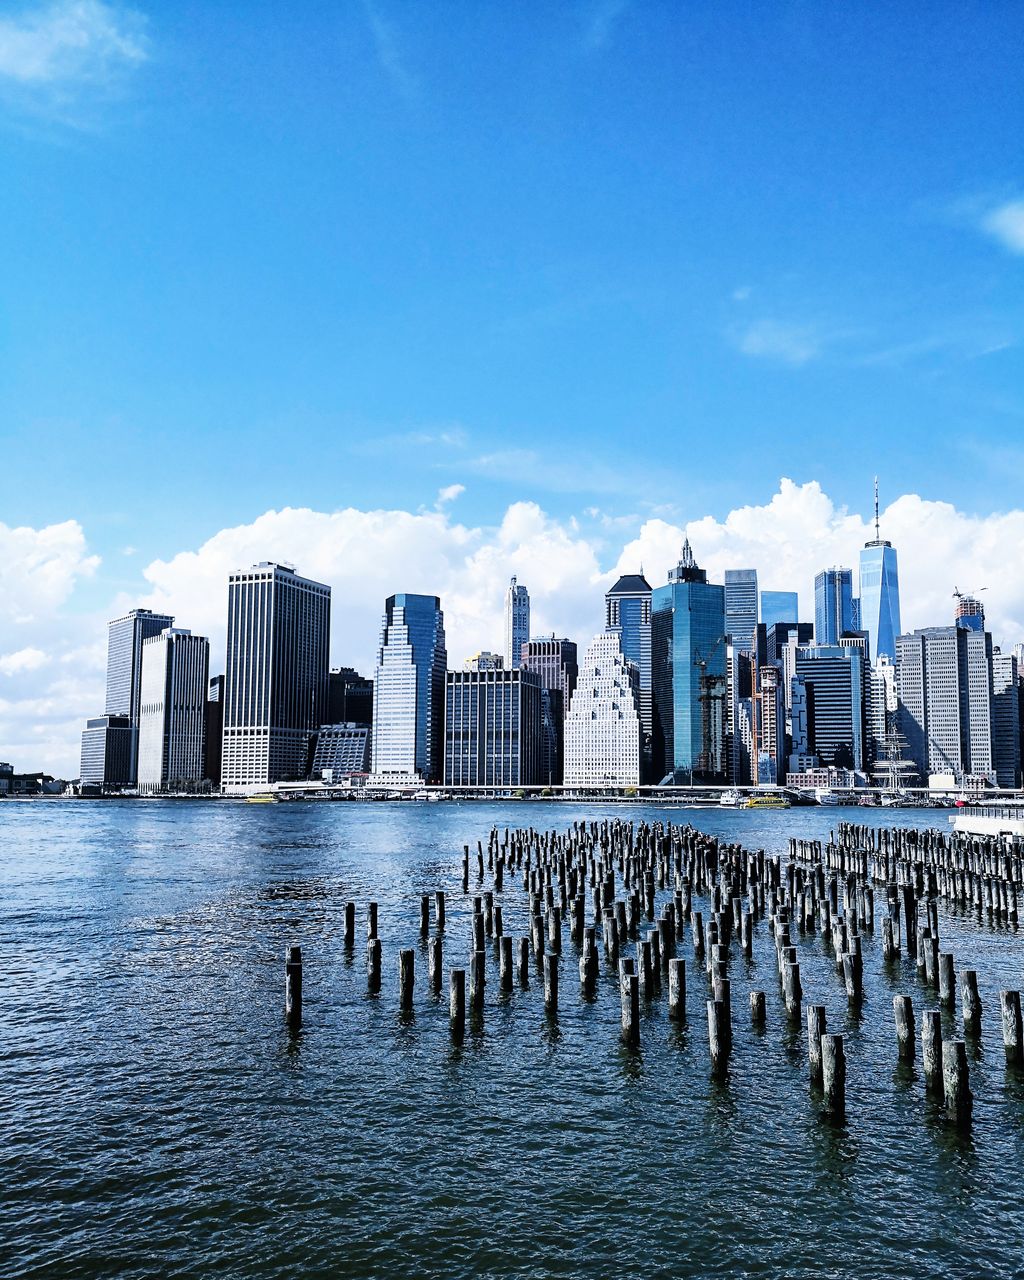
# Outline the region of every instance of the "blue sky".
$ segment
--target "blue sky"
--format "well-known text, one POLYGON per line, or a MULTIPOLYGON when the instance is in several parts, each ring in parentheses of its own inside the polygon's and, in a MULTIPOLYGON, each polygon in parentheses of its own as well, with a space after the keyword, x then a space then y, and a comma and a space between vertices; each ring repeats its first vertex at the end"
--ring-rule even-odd
POLYGON ((621 522, 624 541, 652 516, 677 524, 771 501, 782 476, 820 484, 837 508, 867 513, 876 471, 885 494, 917 493, 979 516, 1016 507, 1024 470, 1024 81, 1020 74, 1024 11, 1019 4, 688 4, 617 0, 511 5, 360 0, 329 4, 103 4, 96 0, 6 7, 0 18, 0 519, 9 527, 78 522, 95 566, 79 583, 84 608, 140 590, 143 569, 280 507, 422 510, 445 486, 462 485, 452 508, 472 528, 497 527, 511 502, 534 502, 555 521, 621 522))

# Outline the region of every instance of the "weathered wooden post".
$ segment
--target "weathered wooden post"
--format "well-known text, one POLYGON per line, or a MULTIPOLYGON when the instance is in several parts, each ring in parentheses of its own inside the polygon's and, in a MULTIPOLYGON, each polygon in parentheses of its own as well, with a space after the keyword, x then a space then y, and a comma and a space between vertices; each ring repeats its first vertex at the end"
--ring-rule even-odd
POLYGON ((685 1020, 686 990, 686 975, 685 958, 673 958, 669 961, 668 1004, 668 1015, 671 1020, 685 1020))
POLYGON ((544 991, 545 1009, 548 1014, 556 1014, 558 1007, 558 954, 547 953, 544 958, 544 991))
POLYGON ((953 1008, 955 999, 955 983, 954 958, 951 953, 938 953, 938 979, 939 1001, 940 1005, 945 1008, 953 1008))
POLYGON ((343 944, 346 951, 351 951, 354 946, 355 922, 355 903, 351 901, 345 903, 344 914, 343 944))
POLYGON ((369 902, 367 909, 367 921, 366 930, 368 939, 372 939, 378 937, 378 904, 375 902, 369 902))
POLYGON ((548 950, 557 958, 561 952, 561 913, 558 906, 551 906, 548 911, 548 950))
POLYGON ((285 970, 285 1018, 290 1029, 299 1029, 302 1021, 302 965, 301 948, 298 944, 287 947, 285 970))
POLYGON ((621 1019, 621 1038, 624 1043, 633 1048, 638 1047, 640 1042, 639 1027, 639 976, 634 973, 623 975, 620 979, 621 1019))
POLYGON ((882 939, 883 961, 887 963, 894 961, 899 956, 899 949, 895 939, 894 923, 891 917, 887 915, 882 917, 882 939))
POLYGON ((504 992, 512 992, 514 979, 513 964, 513 941, 511 935, 502 935, 499 940, 499 982, 500 990, 504 992))
POLYGON ((430 894, 421 895, 420 906, 420 934, 425 937, 429 933, 430 910, 430 894))
POLYGON ((822 1074, 822 1084, 825 1097, 826 1113, 836 1119, 842 1119, 845 1114, 846 1061, 843 1035, 824 1033, 821 1038, 822 1074))
POLYGON ((529 988, 529 962, 530 948, 529 939, 525 937, 520 937, 518 944, 517 973, 517 980, 521 988, 529 988))
POLYGON ((903 995, 895 995, 893 999, 893 1005, 899 1058, 908 1061, 913 1061, 915 1057, 915 1023, 913 1005, 911 997, 903 995))
POLYGON ((978 989, 976 971, 967 969, 960 972, 960 983, 962 1014, 965 1035, 974 1036, 980 1035, 982 1007, 978 989))
POLYGON ((802 993, 799 963, 786 961, 783 974, 783 981, 786 1015, 791 1019, 799 1018, 801 1009, 802 993))
POLYGON ((451 1031, 454 1038, 460 1040, 464 1037, 466 1017, 466 972, 461 969, 453 969, 450 973, 450 1004, 449 1004, 451 1031))
POLYGON ((1003 1038, 1006 1060, 1009 1065, 1020 1066, 1024 1061, 1024 1036, 1022 1036, 1022 1017, 1020 993, 1015 990, 1002 990, 1000 994, 1001 1015, 1003 1038))
POLYGON ((964 1123, 969 1118, 973 1101, 969 1083, 968 1067, 965 1042, 961 1040, 945 1040, 942 1045, 942 1074, 944 1099, 947 1115, 964 1123))
POLYGON ((845 987, 849 1004, 858 1008, 862 1002, 862 964, 861 957, 855 953, 848 952, 843 955, 843 970, 845 987))
POLYGON ((763 1027, 766 1020, 766 1002, 764 990, 752 990, 749 995, 751 1018, 753 1026, 763 1027))
POLYGON ((812 1083, 820 1086, 822 1082, 822 1037, 825 1033, 826 1021, 826 1006, 809 1004, 806 1009, 809 1073, 812 1083))
POLYGON ((373 937, 367 941, 367 959, 368 989, 372 992, 380 991, 381 981, 382 945, 379 938, 373 937))
POLYGON ((707 1013, 711 1072, 713 1076, 721 1076, 726 1069, 728 1057, 729 1031, 727 1026, 728 1012, 725 1003, 718 999, 708 999, 707 1004, 707 1013))
POLYGON ((922 1014, 921 1039, 922 1043, 922 1058, 926 1088, 936 1092, 942 1089, 943 1075, 942 1059, 943 1055, 941 1032, 941 1013, 937 1010, 925 1010, 922 1014))
POLYGON ((435 920, 436 926, 439 931, 443 931, 445 927, 445 893, 441 890, 437 890, 434 895, 435 903, 435 920))
MULTIPOLYGON (((413 1007, 414 971, 415 953, 413 949, 402 949, 399 954, 399 971, 400 1005, 402 1012, 409 1013, 413 1007)), ((429 906, 429 898, 424 898, 424 902, 429 906)))
POLYGON ((486 979, 485 974, 486 953, 482 950, 477 950, 472 952, 470 959, 470 1007, 475 1012, 482 1011, 484 1004, 484 991, 486 979))
POLYGON ((443 941, 438 935, 428 939, 428 981, 431 992, 436 995, 440 994, 442 985, 443 973, 443 941))

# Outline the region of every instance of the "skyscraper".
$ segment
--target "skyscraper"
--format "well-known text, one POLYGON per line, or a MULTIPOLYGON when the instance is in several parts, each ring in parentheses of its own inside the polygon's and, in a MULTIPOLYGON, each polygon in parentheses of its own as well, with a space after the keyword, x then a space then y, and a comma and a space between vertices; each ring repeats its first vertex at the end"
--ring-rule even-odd
POLYGON ((907 755, 914 761, 923 780, 934 774, 951 774, 958 785, 970 778, 994 778, 992 752, 992 648, 990 635, 956 626, 921 629, 897 638, 897 685, 899 697, 899 728, 907 744, 907 755))
POLYGON ((585 652, 565 726, 565 760, 564 783, 568 787, 636 786, 640 781, 640 728, 637 667, 623 656, 617 631, 606 631, 596 636, 585 652))
POLYGON ((660 779, 671 775, 683 781, 725 781, 725 750, 726 650, 724 586, 707 583, 707 573, 697 566, 687 539, 678 565, 670 572, 668 584, 655 589, 652 596, 653 773, 660 779))
POLYGON ((223 740, 224 694, 224 675, 217 675, 209 679, 206 709, 205 758, 205 772, 213 790, 219 791, 221 784, 221 764, 223 740))
POLYGON ((128 716, 104 716, 88 719, 82 735, 80 771, 80 781, 84 784, 112 787, 126 787, 133 784, 132 767, 132 755, 136 739, 136 732, 128 716))
POLYGON ((815 580, 815 614, 814 633, 817 644, 836 645, 844 633, 855 629, 855 615, 852 590, 852 573, 849 568, 834 567, 818 573, 815 580))
POLYGON ((263 562, 229 576, 222 779, 223 790, 240 794, 274 782, 302 778, 306 774, 310 737, 323 721, 327 703, 331 588, 300 576, 288 565, 263 562))
POLYGON ((184 629, 167 628, 159 634, 142 642, 142 655, 138 763, 138 784, 140 791, 153 793, 169 789, 186 789, 202 783, 205 778, 205 737, 209 658, 209 641, 184 629))
POLYGON ((639 677, 640 714, 644 739, 642 753, 642 773, 646 772, 645 763, 649 758, 653 724, 651 676, 651 612, 652 588, 642 573, 622 575, 605 595, 606 608, 605 621, 606 629, 618 633, 623 656, 637 666, 639 677))
POLYGON ((564 733, 565 719, 578 678, 577 645, 569 639, 552 637, 542 639, 535 638, 528 641, 523 650, 522 669, 532 671, 540 676, 542 687, 541 715, 542 747, 541 774, 540 781, 549 785, 562 783, 564 770, 564 733))
POLYGON ((975 597, 961 593, 956 592, 955 625, 963 629, 979 632, 983 632, 985 628, 985 617, 983 603, 975 597))
POLYGON ((760 591, 760 622, 768 628, 777 623, 785 622, 797 623, 799 613, 797 593, 788 591, 760 591))
POLYGON ((381 628, 374 688, 372 771, 376 774, 417 775, 430 782, 440 782, 443 774, 445 687, 447 658, 443 615, 439 597, 404 593, 387 598, 381 628))
POLYGON ((859 570, 860 612, 859 627, 868 633, 870 653, 873 661, 882 656, 895 660, 896 640, 901 631, 897 554, 891 543, 880 538, 877 478, 875 484, 875 537, 861 549, 859 570))
POLYGON ((824 764, 848 769, 863 770, 865 764, 864 745, 864 676, 863 649, 859 646, 822 645, 818 643, 796 648, 795 677, 801 681, 807 697, 808 750, 824 764))
POLYGON ((725 571, 724 595, 725 603, 725 629, 735 648, 749 653, 754 651, 754 635, 758 620, 758 598, 757 571, 753 569, 734 569, 725 571))
POLYGON ((526 587, 517 584, 517 579, 513 575, 505 597, 505 667, 508 671, 520 667, 522 644, 529 640, 530 626, 530 606, 529 595, 526 587))
POLYGON ((129 783, 135 783, 137 776, 138 738, 142 652, 143 641, 174 625, 174 617, 154 613, 147 609, 133 609, 122 617, 108 623, 108 640, 106 702, 105 712, 107 716, 128 718, 132 734, 129 750, 129 783))
POLYGON ((999 787, 1019 788, 1022 780, 1022 692, 1018 658, 1012 653, 1003 653, 996 647, 992 657, 993 683, 992 711, 993 766, 999 787))
POLYGON ((541 710, 542 688, 540 676, 531 670, 482 669, 447 672, 445 691, 444 786, 529 786, 541 783, 541 710))
POLYGON ((373 699, 373 680, 360 675, 353 667, 344 667, 330 670, 328 677, 328 700, 327 723, 334 725, 347 723, 370 727, 372 723, 373 699))

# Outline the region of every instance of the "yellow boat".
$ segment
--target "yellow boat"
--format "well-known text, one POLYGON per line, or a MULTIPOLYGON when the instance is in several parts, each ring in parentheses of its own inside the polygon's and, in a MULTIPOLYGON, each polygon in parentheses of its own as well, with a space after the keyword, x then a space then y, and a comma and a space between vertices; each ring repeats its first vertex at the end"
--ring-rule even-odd
POLYGON ((277 796, 270 794, 258 794, 246 797, 247 803, 277 803, 277 796))
POLYGON ((747 800, 745 808, 786 809, 791 808, 791 802, 786 796, 776 794, 752 795, 747 800))

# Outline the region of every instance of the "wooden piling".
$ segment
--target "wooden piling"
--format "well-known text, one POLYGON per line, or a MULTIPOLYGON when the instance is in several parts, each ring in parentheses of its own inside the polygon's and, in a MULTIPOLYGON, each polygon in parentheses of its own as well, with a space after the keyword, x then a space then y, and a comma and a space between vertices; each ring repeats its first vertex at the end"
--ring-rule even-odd
POLYGON ((558 954, 549 953, 544 956, 544 991, 545 1011, 550 1014, 556 1014, 558 1007, 558 954))
POLYGON ((961 995, 962 1017, 965 1035, 974 1037, 980 1035, 982 1007, 978 987, 976 970, 965 969, 960 972, 960 989, 961 995))
POLYGON ((285 969, 285 1018, 290 1029, 299 1029, 302 1021, 302 966, 301 947, 297 945, 287 947, 285 969))
POLYGON ((795 962, 787 962, 784 967, 783 978, 783 983, 786 1013, 790 1019, 796 1019, 800 1016, 802 996, 802 990, 799 964, 795 962))
MULTIPOLYGON (((399 954, 399 973, 400 1007, 403 1012, 410 1012, 413 1007, 415 953, 413 949, 402 949, 399 954)), ((424 897, 423 901, 429 913, 429 897, 424 897)))
POLYGON ((518 943, 518 954, 516 967, 517 971, 517 980, 521 988, 529 988, 529 963, 530 949, 529 938, 521 937, 518 943))
POLYGON ((751 990, 749 998, 752 1025, 761 1027, 766 1023, 766 1002, 764 990, 751 990))
POLYGON ((486 980, 486 953, 482 950, 474 950, 470 958, 470 1007, 475 1012, 481 1012, 484 1006, 484 992, 486 980))
POLYGON ((1020 993, 1015 990, 1001 990, 1000 998, 1002 1030, 1006 1061, 1008 1065, 1018 1066, 1024 1063, 1024 1035, 1022 1035, 1022 1017, 1020 993))
POLYGON ((381 981, 382 947, 380 939, 374 936, 367 941, 367 963, 368 989, 372 992, 380 991, 381 981))
POLYGON ((721 1076, 726 1070, 728 1058, 729 1032, 727 1025, 727 1008, 722 1000, 711 999, 707 1000, 707 1010, 709 1045, 711 1072, 713 1076, 721 1076))
POLYGON ((686 975, 685 958, 672 958, 669 962, 668 987, 668 1015, 671 1020, 685 1020, 686 992, 686 975))
POLYGON ((946 1009, 954 1007, 956 984, 955 986, 954 956, 950 953, 938 953, 938 978, 939 1004, 946 1009))
POLYGON ((822 1082, 822 1037, 825 1033, 826 1021, 826 1006, 809 1004, 806 1009, 809 1072, 811 1083, 821 1086, 822 1082))
POLYGON ((969 1118, 972 1105, 972 1096, 970 1088, 965 1042, 961 1040, 945 1040, 942 1045, 942 1078, 945 1107, 949 1116, 963 1122, 969 1118))
POLYGON ((430 894, 422 894, 420 902, 420 932, 421 936, 425 936, 429 933, 430 911, 430 894))
POLYGON ((368 939, 372 939, 378 937, 378 904, 375 902, 369 902, 367 909, 367 919, 366 930, 368 939))
POLYGON ((343 944, 346 951, 351 951, 354 946, 355 924, 355 903, 351 901, 345 903, 344 912, 344 921, 343 944))
POLYGON ((822 1070, 822 1084, 825 1100, 826 1113, 833 1118, 840 1119, 845 1115, 846 1062, 843 1035, 824 1033, 821 1038, 822 1070))
POLYGON ((450 997, 449 1008, 451 1029, 453 1037, 460 1040, 464 1037, 466 1017, 466 972, 461 969, 453 969, 450 973, 450 997))
POLYGON ((906 1061, 913 1061, 915 1057, 915 1023, 913 1005, 911 997, 903 995, 895 995, 893 999, 893 1006, 899 1058, 906 1061))
POLYGON ((428 940, 428 982, 431 992, 436 995, 440 994, 443 980, 443 946, 442 939, 436 935, 428 940))
POLYGON ((922 1014, 921 1034, 922 1052, 922 1061, 926 1088, 933 1091, 941 1091, 943 1082, 943 1070, 942 1061, 943 1053, 941 1033, 941 1015, 938 1010, 925 1010, 922 1014))
POLYGON ((502 992, 512 992, 514 980, 513 957, 513 941, 510 935, 502 935, 499 940, 499 987, 502 992))
POLYGON ((638 1047, 640 1042, 639 1027, 639 977, 636 973, 624 975, 620 980, 621 1014, 621 1040, 627 1045, 634 1048, 638 1047))
POLYGON ((437 890, 434 895, 435 905, 435 920, 436 926, 439 931, 443 931, 445 927, 445 921, 446 917, 445 908, 445 891, 437 890))

